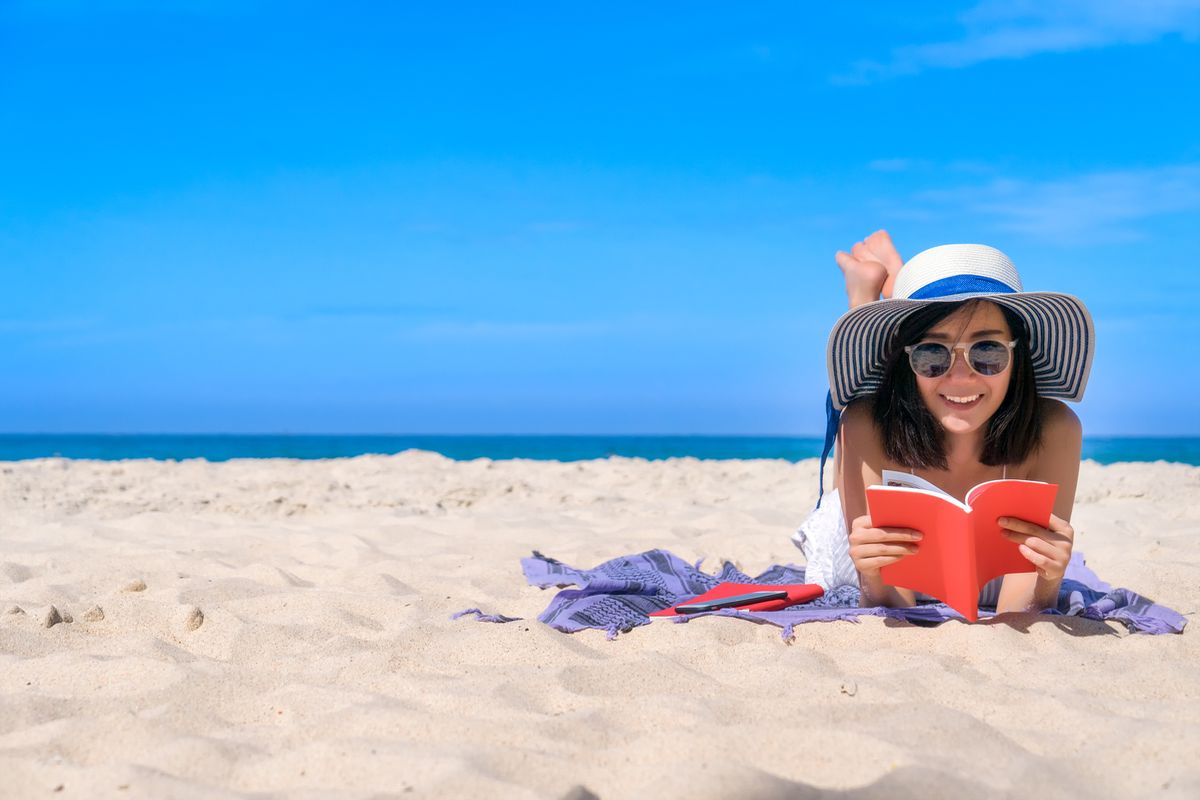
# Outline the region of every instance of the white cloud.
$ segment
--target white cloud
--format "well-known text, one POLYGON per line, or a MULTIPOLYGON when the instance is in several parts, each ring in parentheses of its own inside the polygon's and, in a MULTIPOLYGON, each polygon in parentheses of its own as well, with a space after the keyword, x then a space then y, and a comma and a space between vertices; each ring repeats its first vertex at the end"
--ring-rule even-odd
POLYGON ((878 172, 893 173, 942 170, 966 174, 979 175, 997 175, 1001 170, 1000 166, 980 161, 957 160, 941 163, 925 159, 896 157, 875 159, 870 161, 865 165, 867 169, 878 172))
POLYGON ((906 214, 920 214, 926 219, 944 218, 961 212, 972 215, 997 228, 1023 234, 1033 238, 1070 244, 1133 241, 1144 238, 1146 234, 1139 224, 1152 218, 1188 212, 1200 212, 1200 165, 1187 164, 1135 170, 1098 172, 1054 180, 1040 181, 1001 178, 979 185, 921 192, 900 211, 906 214))
POLYGON ((834 83, 854 84, 941 68, 960 68, 991 60, 1023 58, 1042 53, 1062 53, 1121 44, 1145 44, 1176 33, 1190 42, 1200 38, 1200 0, 984 0, 958 17, 964 30, 962 36, 953 40, 904 46, 893 50, 890 59, 882 62, 862 61, 855 63, 850 72, 833 78, 834 83))

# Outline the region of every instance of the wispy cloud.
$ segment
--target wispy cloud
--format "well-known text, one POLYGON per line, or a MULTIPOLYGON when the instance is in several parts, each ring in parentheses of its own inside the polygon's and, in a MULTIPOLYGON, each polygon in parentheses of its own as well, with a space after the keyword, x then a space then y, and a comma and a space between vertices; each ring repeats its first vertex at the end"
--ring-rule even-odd
POLYGON ((52 334, 81 332, 97 327, 101 321, 97 318, 57 318, 35 319, 10 319, 0 318, 0 334, 11 333, 20 335, 31 334, 52 334))
POLYGON ((382 303, 374 304, 323 305, 310 308, 298 315, 302 318, 309 317, 356 318, 410 318, 449 313, 453 310, 446 307, 421 304, 382 303))
POLYGON ((573 320, 497 320, 462 318, 405 319, 402 310, 388 307, 354 309, 347 306, 345 313, 292 315, 265 314, 237 317, 187 319, 137 324, 112 321, 105 325, 72 325, 60 322, 37 323, 0 319, 0 339, 7 333, 31 334, 40 347, 53 350, 104 347, 117 344, 134 345, 172 341, 207 342, 213 347, 225 347, 232 341, 251 346, 276 346, 336 338, 340 341, 368 337, 372 343, 405 341, 432 344, 460 342, 555 342, 625 335, 656 330, 657 320, 633 316, 609 319, 573 320))
POLYGON ((931 172, 941 170, 946 172, 979 175, 998 175, 1002 170, 999 165, 980 161, 960 160, 941 162, 924 159, 899 157, 875 159, 867 162, 866 167, 870 171, 889 173, 907 173, 921 171, 931 172))
POLYGON ((982 184, 920 192, 903 208, 906 215, 932 220, 965 213, 982 219, 982 223, 1042 240, 1072 244, 1135 241, 1146 237, 1146 233, 1140 224, 1153 218, 1175 214, 1200 211, 1200 165, 1186 164, 1136 170, 1098 172, 1046 181, 1001 178, 982 184))
POLYGON ((1200 38, 1200 0, 984 0, 958 17, 963 29, 961 36, 953 40, 909 45, 894 49, 889 59, 882 61, 859 61, 846 73, 832 77, 835 84, 858 84, 935 69, 960 68, 991 60, 1023 58, 1042 53, 1062 53, 1122 44, 1144 44, 1175 33, 1190 41, 1200 38))
POLYGON ((476 340, 525 339, 539 340, 602 336, 616 331, 624 326, 608 320, 554 321, 438 321, 412 327, 401 333, 403 338, 476 340))
POLYGON ((585 226, 583 222, 572 220, 543 220, 529 223, 526 228, 529 232, 537 234, 551 234, 570 233, 582 230, 585 226))
POLYGON ((871 160, 867 165, 868 169, 873 171, 893 173, 896 172, 906 172, 924 166, 924 162, 907 158, 888 158, 871 160))

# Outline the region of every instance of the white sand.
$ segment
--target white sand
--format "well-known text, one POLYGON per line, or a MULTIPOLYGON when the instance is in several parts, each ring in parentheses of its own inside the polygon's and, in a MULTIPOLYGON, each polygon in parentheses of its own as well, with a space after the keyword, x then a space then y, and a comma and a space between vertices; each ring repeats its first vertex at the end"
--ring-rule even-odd
MULTIPOLYGON (((535 621, 553 593, 525 586, 518 560, 535 548, 578 567, 658 546, 715 569, 724 556, 752 574, 774 562, 802 562, 788 537, 814 499, 815 463, 619 460, 567 464, 521 461, 456 463, 426 452, 331 461, 77 462, 57 459, 0 464, 0 797, 205 797, 276 793, 292 796, 561 797, 580 784, 601 797, 808 797, 807 787, 847 789, 853 797, 1058 796, 1200 798, 1200 646, 1194 628, 1179 636, 1130 636, 1118 625, 1041 617, 924 628, 879 620, 804 625, 788 646, 777 628, 728 619, 654 623, 608 642, 601 631, 564 635, 535 621), (452 612, 474 606, 527 618, 507 625, 449 620, 452 612)), ((1077 544, 1100 576, 1190 614, 1200 608, 1200 469, 1167 464, 1099 466, 1084 464, 1076 512, 1077 544)))

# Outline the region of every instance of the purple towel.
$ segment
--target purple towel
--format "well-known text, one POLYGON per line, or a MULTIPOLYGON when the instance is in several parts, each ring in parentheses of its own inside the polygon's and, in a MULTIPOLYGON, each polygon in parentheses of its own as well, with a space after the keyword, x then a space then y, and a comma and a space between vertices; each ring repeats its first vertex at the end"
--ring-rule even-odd
MULTIPOLYGON (((792 565, 774 565, 753 579, 726 562, 715 577, 699 571, 700 562, 691 565, 671 553, 657 549, 634 555, 615 558, 589 570, 576 569, 535 551, 531 557, 522 559, 522 568, 529 584, 541 587, 576 585, 580 588, 559 591, 538 619, 566 633, 589 628, 606 629, 609 639, 653 620, 647 615, 701 594, 722 582, 773 584, 804 583, 804 568, 792 565)), ((1078 616, 1095 620, 1118 620, 1137 633, 1180 633, 1187 622, 1181 614, 1124 589, 1113 590, 1086 566, 1082 554, 1075 552, 1061 586, 1057 608, 1044 610, 1044 614, 1078 616)), ((818 621, 853 620, 862 615, 882 616, 918 624, 935 624, 963 617, 941 602, 909 608, 859 607, 858 587, 842 586, 809 603, 777 611, 750 612, 730 609, 672 618, 680 624, 711 613, 781 626, 783 639, 790 640, 796 624, 818 621)), ((454 618, 473 613, 482 621, 507 622, 516 619, 471 609, 454 614, 454 618)), ((983 611, 980 618, 993 617, 993 612, 983 611)))

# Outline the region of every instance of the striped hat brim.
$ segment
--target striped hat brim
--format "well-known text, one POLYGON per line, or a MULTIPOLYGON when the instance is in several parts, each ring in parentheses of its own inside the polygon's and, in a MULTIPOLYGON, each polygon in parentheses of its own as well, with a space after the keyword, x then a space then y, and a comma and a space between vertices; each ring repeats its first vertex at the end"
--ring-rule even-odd
POLYGON ((1022 318, 1029 332, 1029 343, 1037 391, 1040 396, 1075 401, 1083 398, 1093 359, 1095 338, 1093 321, 1082 301, 1072 295, 1045 292, 985 293, 973 292, 924 300, 894 299, 875 301, 850 310, 835 323, 828 340, 827 359, 831 396, 834 407, 840 411, 853 400, 877 392, 881 381, 889 342, 903 319, 918 309, 934 303, 947 303, 979 298, 1007 306, 1022 318))

